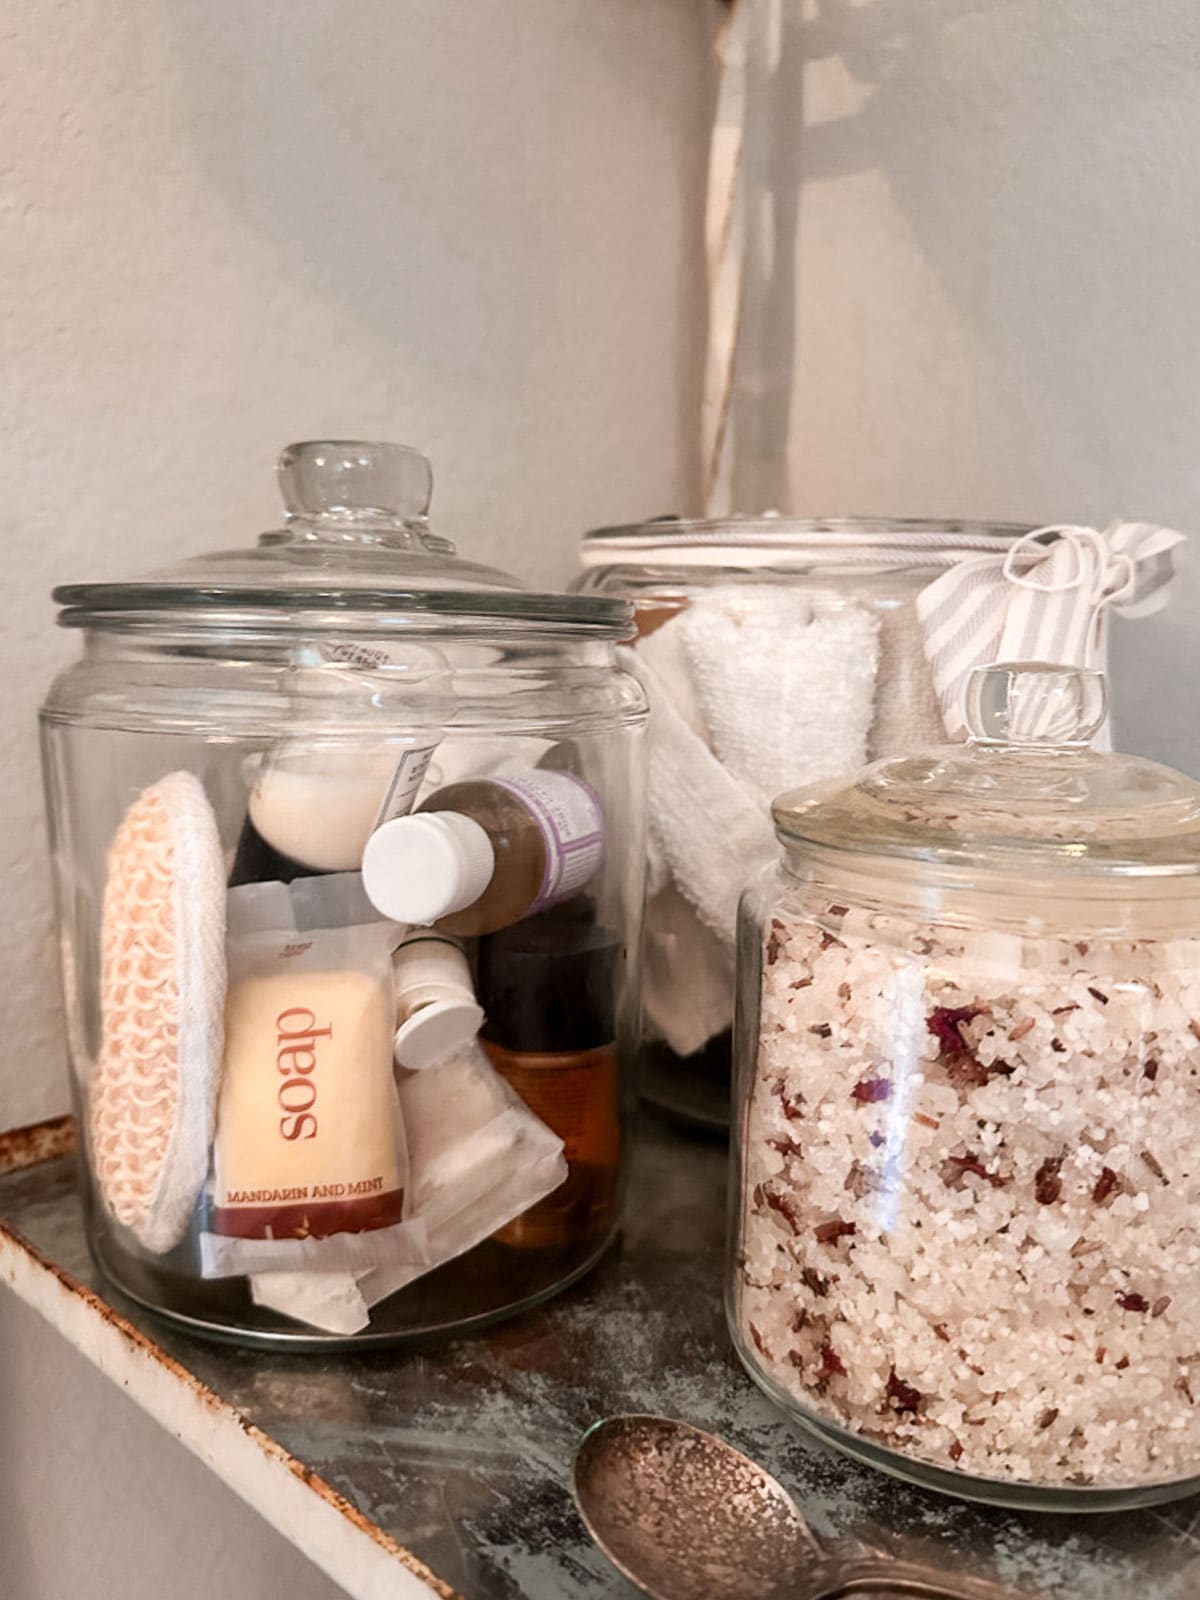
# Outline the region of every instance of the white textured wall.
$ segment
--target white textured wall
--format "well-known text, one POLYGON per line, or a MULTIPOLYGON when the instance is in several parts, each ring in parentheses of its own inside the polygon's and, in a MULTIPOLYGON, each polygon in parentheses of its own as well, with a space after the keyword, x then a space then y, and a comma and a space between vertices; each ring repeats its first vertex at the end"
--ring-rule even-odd
POLYGON ((773 190, 775 274, 761 280, 764 215, 755 207, 756 256, 741 414, 741 503, 816 512, 856 512, 1105 522, 1118 514, 1163 520, 1193 533, 1195 547, 1175 610, 1166 620, 1124 626, 1117 641, 1118 734, 1125 745, 1200 770, 1193 673, 1200 662, 1200 153, 1200 11, 1191 0, 782 0, 783 35, 759 50, 773 75, 761 107, 759 160, 773 190))
POLYGON ((468 551, 548 584, 568 578, 575 535, 590 523, 657 512, 691 499, 697 342, 702 324, 699 247, 712 0, 125 0, 12 0, 0 31, 0 249, 5 263, 0 436, 0 512, 6 567, 0 622, 0 876, 6 889, 0 948, 8 1026, 0 1053, 0 1128, 65 1108, 34 732, 39 693, 74 641, 54 633, 48 591, 55 582, 133 572, 276 524, 272 460, 284 441, 321 436, 389 437, 421 445, 435 461, 437 522, 468 551))

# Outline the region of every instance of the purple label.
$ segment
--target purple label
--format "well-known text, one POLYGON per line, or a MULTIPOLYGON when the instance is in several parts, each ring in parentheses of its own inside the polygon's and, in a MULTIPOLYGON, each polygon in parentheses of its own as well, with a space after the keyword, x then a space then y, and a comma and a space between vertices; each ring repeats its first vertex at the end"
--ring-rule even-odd
POLYGON ((526 915, 566 899, 591 880, 603 860, 605 841, 605 822, 599 799, 590 785, 574 775, 538 769, 514 778, 497 778, 490 780, 523 800, 538 823, 546 850, 546 866, 540 888, 526 915))

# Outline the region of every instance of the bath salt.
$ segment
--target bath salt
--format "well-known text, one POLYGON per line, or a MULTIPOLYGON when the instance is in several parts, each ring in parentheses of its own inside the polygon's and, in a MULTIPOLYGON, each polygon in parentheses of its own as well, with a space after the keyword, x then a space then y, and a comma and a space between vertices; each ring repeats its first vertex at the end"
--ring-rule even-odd
POLYGON ((764 933, 760 1039, 747 1118, 735 1320, 748 1358, 779 1391, 819 1419, 921 1460, 981 1477, 1041 1484, 1115 1486, 1188 1478, 1200 1463, 1200 1237, 1200 941, 1174 940, 1169 948, 1131 940, 1026 940, 1024 963, 997 958, 993 936, 880 916, 872 941, 871 914, 813 900, 812 920, 776 915, 764 933))

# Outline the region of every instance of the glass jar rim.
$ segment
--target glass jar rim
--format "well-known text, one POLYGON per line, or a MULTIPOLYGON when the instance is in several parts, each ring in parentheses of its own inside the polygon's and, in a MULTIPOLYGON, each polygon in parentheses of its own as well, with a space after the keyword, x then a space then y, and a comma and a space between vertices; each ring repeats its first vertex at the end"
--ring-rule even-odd
POLYGON ((949 565, 972 554, 996 554, 1040 525, 1036 524, 950 519, 855 517, 796 518, 767 514, 716 518, 679 518, 667 515, 639 524, 615 525, 589 530, 580 541, 579 558, 585 569, 622 565, 631 559, 667 565, 761 565, 780 558, 824 563, 878 565, 881 559, 913 566, 949 565))
POLYGON ((135 581, 59 585, 51 595, 61 607, 57 624, 67 628, 101 628, 111 631, 135 631, 145 624, 203 630, 219 622, 221 629, 268 628, 289 632, 311 630, 318 619, 344 615, 351 628, 370 618, 372 625, 411 629, 455 625, 483 634, 489 630, 620 640, 633 636, 633 604, 614 597, 507 591, 291 586, 270 588, 231 584, 186 585, 135 581))

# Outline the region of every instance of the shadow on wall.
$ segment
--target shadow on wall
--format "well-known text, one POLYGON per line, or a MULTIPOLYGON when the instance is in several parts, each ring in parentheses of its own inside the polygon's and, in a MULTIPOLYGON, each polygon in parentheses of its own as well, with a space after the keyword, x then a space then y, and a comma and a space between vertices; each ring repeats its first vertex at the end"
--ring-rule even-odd
MULTIPOLYGON (((765 124, 751 132, 752 217, 768 209, 774 223, 749 270, 745 357, 739 402, 740 502, 799 510, 894 510, 1100 523, 1126 514, 1200 531, 1200 285, 1193 268, 1200 251, 1200 102, 1200 16, 1189 0, 1136 8, 1115 0, 813 0, 804 7, 782 1, 779 38, 759 37, 755 52, 765 124), (845 343, 835 356, 813 336, 826 310, 845 343), (806 504, 803 486, 816 481, 842 499, 841 506, 806 504), (797 395, 804 395, 803 437, 797 437, 797 395), (803 303, 817 284, 824 305, 803 303)), ((1144 750, 1200 770, 1200 750, 1187 709, 1154 692, 1164 675, 1196 666, 1200 552, 1192 549, 1171 615, 1117 631, 1119 725, 1144 750)))
MULTIPOLYGON (((602 392, 625 381, 617 368, 631 357, 629 338, 612 337, 614 317, 649 318, 663 339, 644 359, 674 362, 680 394, 698 391, 697 344, 678 337, 683 317, 703 314, 695 299, 700 275, 685 258, 683 284, 645 267, 666 229, 681 231, 661 197, 687 195, 697 175, 683 137, 649 141, 649 130, 679 118, 687 81, 703 82, 703 62, 681 60, 675 82, 664 81, 664 65, 701 40, 675 0, 619 0, 602 8, 560 0, 485 0, 466 6, 435 0, 361 0, 349 9, 335 0, 260 0, 249 19, 243 0, 172 0, 196 154, 241 222, 258 234, 275 274, 330 311, 329 337, 383 352, 396 376, 376 406, 381 415, 421 414, 429 393, 453 394, 462 407, 442 436, 417 440, 449 479, 467 440, 529 457, 531 475, 553 472, 533 419, 578 402, 581 380, 602 392), (672 295, 671 317, 658 317, 656 300, 672 295)), ((685 478, 694 475, 693 419, 680 415, 675 443, 685 478)))

